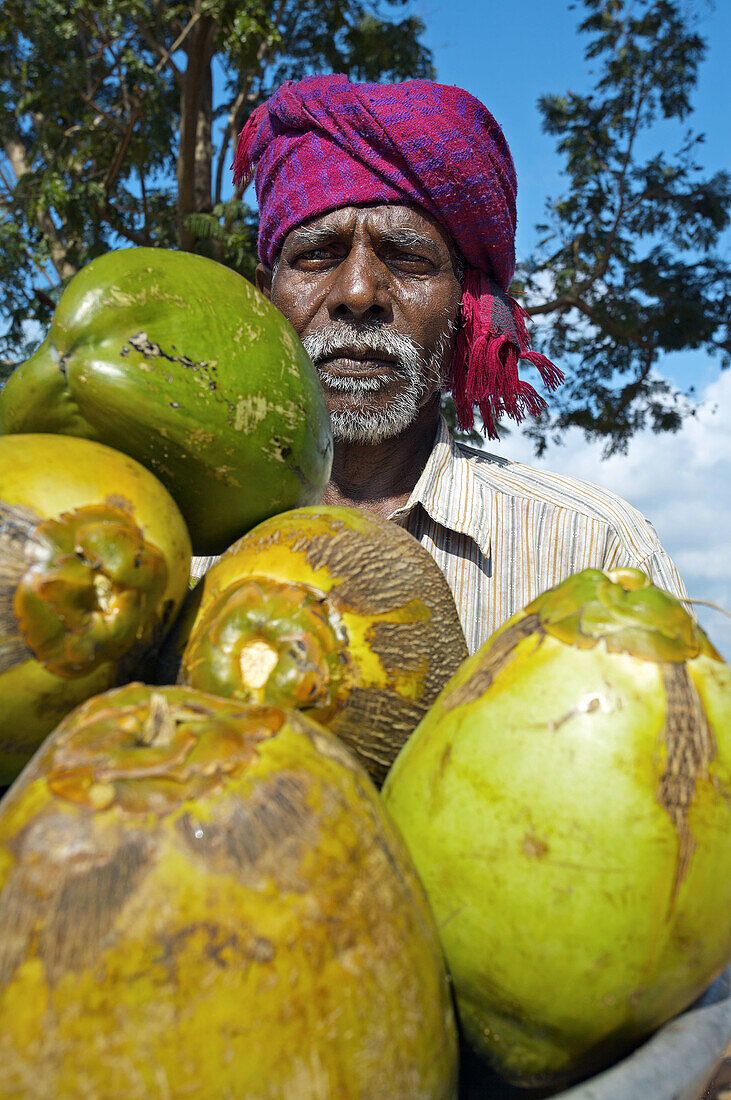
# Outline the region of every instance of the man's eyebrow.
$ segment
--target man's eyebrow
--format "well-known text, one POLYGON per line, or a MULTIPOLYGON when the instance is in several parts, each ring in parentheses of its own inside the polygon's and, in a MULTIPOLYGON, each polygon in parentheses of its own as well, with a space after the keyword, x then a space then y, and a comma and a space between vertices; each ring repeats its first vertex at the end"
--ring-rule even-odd
MULTIPOLYGON (((407 227, 393 227, 376 232, 379 241, 393 244, 408 249, 420 249, 425 251, 432 257, 436 259, 438 255, 438 246, 427 237, 407 227)), ((298 248, 315 248, 331 242, 340 235, 342 231, 341 227, 334 223, 327 223, 316 226, 302 226, 293 231, 291 237, 291 243, 298 248)))
POLYGON ((435 259, 438 255, 438 248, 435 242, 414 230, 404 227, 396 227, 386 229, 378 233, 379 240, 391 243, 404 248, 419 249, 427 251, 435 259))
POLYGON ((291 235, 291 243, 299 247, 316 247, 330 242, 339 235, 339 230, 337 226, 333 224, 324 224, 317 226, 304 226, 296 228, 291 235))

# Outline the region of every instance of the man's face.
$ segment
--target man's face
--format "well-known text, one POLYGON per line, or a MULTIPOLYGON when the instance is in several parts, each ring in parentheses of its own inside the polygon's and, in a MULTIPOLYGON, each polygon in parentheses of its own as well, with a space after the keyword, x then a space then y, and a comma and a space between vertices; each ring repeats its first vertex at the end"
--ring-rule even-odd
POLYGON ((451 359, 461 294, 455 250, 448 236, 428 214, 403 205, 345 206, 291 230, 285 241, 273 276, 261 265, 257 272, 258 286, 293 325, 319 372, 337 440, 373 443, 402 433, 442 386, 451 359))

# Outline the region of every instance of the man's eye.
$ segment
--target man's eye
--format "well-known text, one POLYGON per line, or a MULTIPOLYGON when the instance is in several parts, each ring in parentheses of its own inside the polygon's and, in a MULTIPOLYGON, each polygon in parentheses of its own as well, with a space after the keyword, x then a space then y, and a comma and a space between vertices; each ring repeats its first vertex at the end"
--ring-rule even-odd
POLYGON ((333 250, 327 247, 319 247, 321 248, 311 249, 302 252, 297 257, 297 262, 304 262, 326 260, 332 259, 334 255, 333 250))
POLYGON ((395 250, 388 256, 388 262, 413 270, 427 271, 432 269, 433 265, 430 259, 425 256, 400 250, 395 250))

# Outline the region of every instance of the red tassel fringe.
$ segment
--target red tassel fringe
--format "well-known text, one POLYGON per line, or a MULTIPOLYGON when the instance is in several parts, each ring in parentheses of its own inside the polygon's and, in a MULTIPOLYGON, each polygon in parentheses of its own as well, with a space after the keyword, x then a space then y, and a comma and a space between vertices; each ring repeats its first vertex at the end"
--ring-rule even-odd
POLYGON ((469 266, 465 273, 461 306, 463 320, 458 334, 449 381, 457 412, 458 425, 464 430, 470 430, 474 424, 474 405, 479 407, 487 435, 491 438, 498 438, 495 422, 500 416, 506 415, 519 422, 527 415, 538 416, 548 405, 530 384, 520 379, 518 372, 519 359, 525 359, 537 368, 546 387, 552 392, 563 380, 563 373, 544 355, 531 351, 525 320, 529 315, 515 300, 501 293, 486 274, 469 266), (512 332, 497 318, 508 307, 512 322, 512 332))
POLYGON ((245 189, 253 175, 254 167, 251 152, 255 136, 263 117, 267 110, 267 104, 262 102, 252 113, 247 120, 239 135, 233 163, 233 178, 234 186, 245 189))

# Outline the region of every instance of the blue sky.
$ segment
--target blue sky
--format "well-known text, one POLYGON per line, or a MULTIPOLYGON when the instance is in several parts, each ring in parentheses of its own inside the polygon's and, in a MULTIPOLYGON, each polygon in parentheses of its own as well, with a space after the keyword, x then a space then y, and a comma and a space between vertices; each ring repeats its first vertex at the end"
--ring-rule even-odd
MULTIPOLYGON (((554 151, 553 139, 541 132, 537 101, 546 92, 587 91, 592 85, 589 65, 583 57, 587 36, 575 33, 583 9, 570 10, 566 0, 519 0, 499 4, 489 0, 410 0, 405 9, 423 20, 426 26, 425 41, 433 52, 440 82, 460 85, 484 102, 502 125, 514 155, 519 181, 519 214, 518 249, 525 252, 534 240, 533 225, 541 216, 546 197, 561 191, 560 161, 554 151)), ((731 124, 728 106, 728 56, 731 43, 731 2, 719 0, 714 9, 703 0, 691 5, 700 17, 699 32, 707 39, 707 53, 693 98, 694 111, 692 126, 707 135, 701 161, 709 171, 730 167, 731 124)), ((661 134, 670 139, 670 127, 661 134)))
MULTIPOLYGON (((460 85, 485 103, 503 127, 515 160, 519 184, 517 254, 526 256, 536 241, 535 224, 542 219, 547 198, 562 194, 561 161, 554 149, 554 139, 542 133, 536 102, 542 93, 590 90, 592 83, 589 65, 583 58, 587 37, 575 32, 584 7, 570 10, 568 0, 519 0, 499 4, 489 0, 410 0, 405 11, 422 19, 426 26, 425 40, 434 56, 440 82, 460 85)), ((719 0, 714 8, 704 0, 696 0, 690 5, 700 18, 699 31, 709 44, 693 99, 694 113, 689 125, 707 136, 699 158, 707 174, 731 166, 731 114, 728 109, 728 55, 731 42, 731 1, 719 0)), ((718 363, 705 355, 679 353, 665 359, 664 370, 681 385, 695 383, 699 388, 718 376, 718 363)), ((656 130, 652 146, 672 152, 679 144, 685 127, 666 124, 656 130)), ((731 233, 725 234, 725 247, 731 252, 731 233)))
MULTIPOLYGON (((440 82, 460 85, 482 100, 501 123, 512 150, 518 175, 518 254, 527 254, 536 240, 535 223, 541 219, 546 198, 559 196, 562 190, 561 165, 551 138, 542 133, 536 102, 541 93, 589 90, 592 78, 584 58, 585 37, 575 33, 580 13, 563 0, 517 0, 499 4, 489 0, 410 0, 405 10, 422 18, 427 28, 425 39, 433 52, 440 82)), ((605 485, 620 493, 651 519, 662 541, 678 565, 691 596, 714 601, 731 612, 731 511, 728 506, 728 486, 731 482, 731 371, 720 374, 719 361, 703 353, 683 353, 664 358, 661 371, 683 387, 693 382, 703 403, 699 412, 678 434, 659 437, 643 432, 631 444, 628 454, 603 461, 600 447, 587 444, 580 432, 569 433, 561 447, 551 447, 539 465, 605 485)), ((719 0, 714 9, 704 0, 694 0, 692 6, 701 18, 700 31, 709 44, 693 99, 692 129, 707 135, 699 159, 706 173, 731 168, 731 122, 728 92, 731 1, 719 0)), ((731 621, 719 613, 699 607, 699 619, 727 660, 731 660, 731 621)), ((513 431, 504 441, 488 449, 525 463, 538 464, 520 431, 513 431)), ((681 130, 664 127, 655 134, 660 149, 665 141, 669 153, 680 143, 681 130)), ((724 239, 725 253, 731 252, 731 232, 724 239)))

